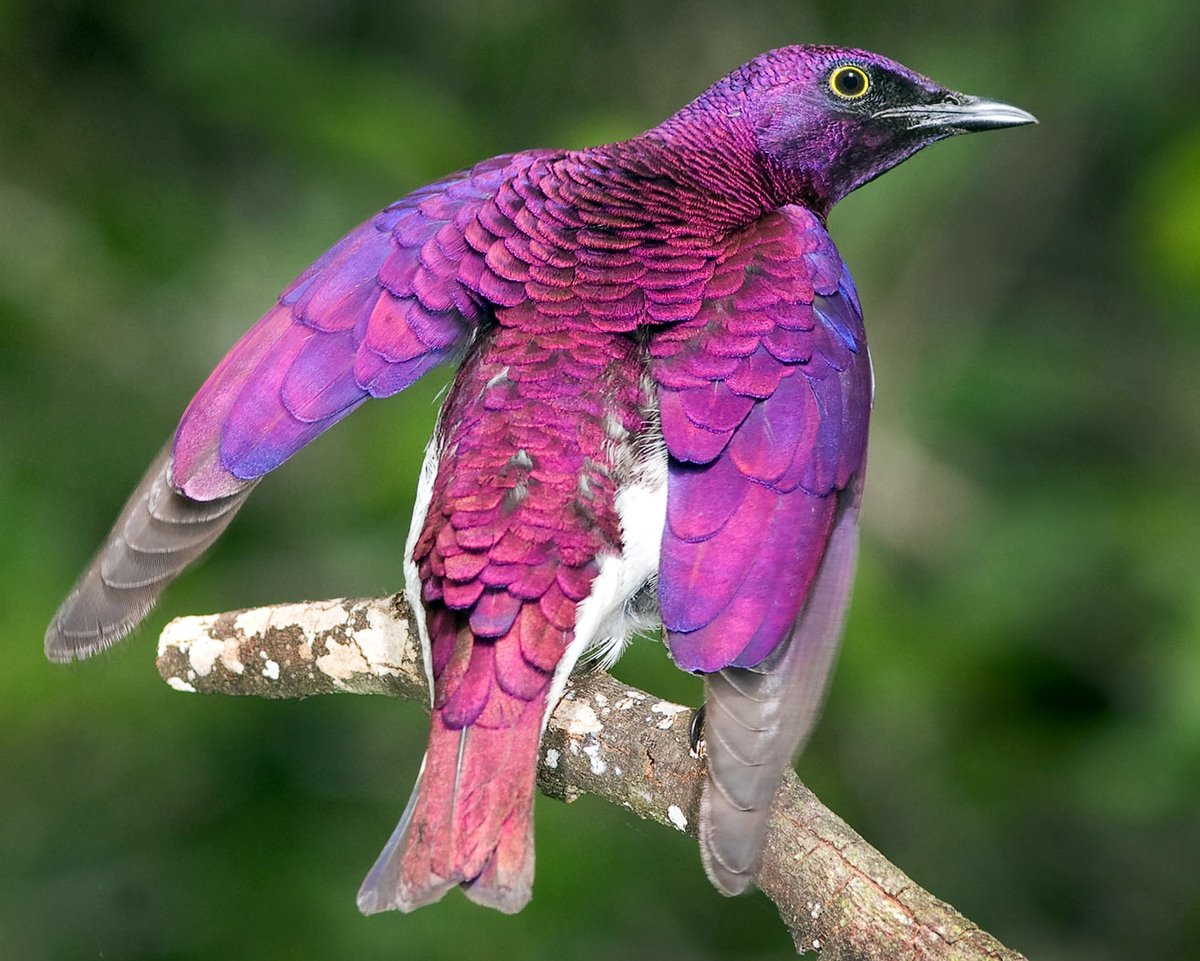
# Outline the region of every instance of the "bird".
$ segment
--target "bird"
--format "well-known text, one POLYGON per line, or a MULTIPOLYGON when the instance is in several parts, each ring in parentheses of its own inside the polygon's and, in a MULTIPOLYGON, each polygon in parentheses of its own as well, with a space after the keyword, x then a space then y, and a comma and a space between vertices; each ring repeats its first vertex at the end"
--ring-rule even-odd
POLYGON ((457 887, 477 903, 511 914, 530 901, 534 873, 533 806, 540 737, 582 655, 610 667, 636 633, 659 628, 675 664, 704 678, 705 775, 698 826, 703 867, 719 892, 736 895, 751 886, 760 863, 772 797, 813 727, 831 672, 851 591, 874 386, 859 296, 827 229, 829 211, 841 198, 933 143, 955 135, 1037 122, 1010 104, 957 93, 875 52, 824 45, 795 45, 767 51, 734 70, 664 122, 625 141, 578 150, 532 149, 495 157, 415 190, 352 230, 296 278, 208 376, 46 632, 45 651, 54 662, 86 658, 132 632, 174 578, 221 534, 261 478, 365 402, 399 393, 441 363, 458 365, 424 458, 402 566, 431 692, 429 744, 409 804, 358 893, 360 911, 413 910, 457 887))

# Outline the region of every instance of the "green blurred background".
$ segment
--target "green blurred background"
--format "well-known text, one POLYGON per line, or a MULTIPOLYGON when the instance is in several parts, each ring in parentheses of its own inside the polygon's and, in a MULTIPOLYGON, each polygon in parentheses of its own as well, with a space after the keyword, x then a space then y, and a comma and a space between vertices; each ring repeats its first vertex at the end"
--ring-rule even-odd
MULTIPOLYGON (((873 47, 962 90, 1008 99, 1037 113, 1042 126, 942 144, 843 203, 830 226, 858 281, 871 331, 878 385, 860 579, 832 697, 800 772, 824 799, 916 880, 1034 959, 1195 959, 1200 938, 1200 491, 1200 331, 1200 113, 1197 109, 1200 15, 1191 0, 886 4, 727 2, 263 2, 242 4, 6 0, 0 10, 0 959, 524 958, 787 958, 791 948, 772 908, 760 895, 724 901, 707 886, 691 841, 588 798, 569 806, 539 799, 536 898, 515 919, 480 910, 456 895, 413 916, 359 917, 353 894, 407 798, 425 735, 421 710, 384 699, 328 698, 289 703, 179 695, 158 681, 153 641, 167 617, 287 600, 396 590, 418 463, 439 383, 361 411, 266 482, 208 562, 181 580, 131 643, 94 662, 62 668, 42 660, 43 627, 206 372, 292 276, 352 225, 409 189, 485 156, 531 145, 583 146, 650 127, 735 65, 772 45, 815 40, 873 47)), ((618 672, 662 694, 696 703, 699 689, 648 642, 618 672)))

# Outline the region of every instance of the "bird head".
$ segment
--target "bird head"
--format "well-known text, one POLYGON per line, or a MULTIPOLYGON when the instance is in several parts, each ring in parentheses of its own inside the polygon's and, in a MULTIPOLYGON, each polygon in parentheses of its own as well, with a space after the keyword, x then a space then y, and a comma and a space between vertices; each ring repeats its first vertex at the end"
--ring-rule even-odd
POLYGON ((726 78, 720 101, 737 113, 736 121, 749 123, 759 154, 788 202, 801 202, 823 216, 842 197, 936 141, 962 133, 1036 123, 1034 116, 1011 105, 951 91, 895 62, 868 51, 824 46, 793 46, 765 53, 726 78))

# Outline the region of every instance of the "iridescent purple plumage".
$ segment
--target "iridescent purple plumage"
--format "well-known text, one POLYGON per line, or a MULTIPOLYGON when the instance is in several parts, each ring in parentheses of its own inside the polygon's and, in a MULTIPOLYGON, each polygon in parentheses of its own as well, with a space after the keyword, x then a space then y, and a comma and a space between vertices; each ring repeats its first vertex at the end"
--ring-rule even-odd
POLYGON ((296 279, 279 297, 279 303, 242 339, 205 382, 183 416, 175 437, 172 481, 179 491, 200 500, 226 495, 270 471, 367 399, 393 395, 460 350, 489 310, 483 297, 460 280, 460 274, 479 273, 462 238, 478 205, 532 155, 486 161, 471 170, 416 191, 351 232, 296 279))
POLYGON ((172 444, 128 502, 107 544, 50 624, 46 652, 58 661, 88 655, 131 631, 170 580, 220 534, 258 479, 366 400, 396 394, 443 360, 464 359, 426 459, 405 565, 433 688, 430 744, 413 799, 359 894, 362 910, 411 909, 460 884, 472 899, 511 912, 529 900, 533 875, 532 804, 541 728, 578 656, 591 644, 617 652, 656 598, 671 655, 682 668, 706 674, 708 770, 699 823, 705 868, 722 892, 739 892, 753 880, 778 779, 813 724, 832 662, 852 579, 872 383, 861 313, 852 282, 824 227, 837 199, 927 145, 954 133, 1033 121, 1016 108, 955 94, 875 54, 828 47, 789 47, 756 57, 659 126, 626 142, 580 151, 532 151, 493 159, 416 191, 353 231, 301 275, 212 373, 184 414, 172 444))
POLYGON ((658 384, 663 434, 671 457, 667 521, 658 580, 662 615, 673 657, 684 669, 707 672, 758 663, 778 645, 798 615, 832 525, 837 497, 864 463, 871 386, 864 331, 856 302, 843 293, 844 267, 818 219, 801 207, 769 214, 734 239, 696 317, 650 335, 651 370, 658 384))

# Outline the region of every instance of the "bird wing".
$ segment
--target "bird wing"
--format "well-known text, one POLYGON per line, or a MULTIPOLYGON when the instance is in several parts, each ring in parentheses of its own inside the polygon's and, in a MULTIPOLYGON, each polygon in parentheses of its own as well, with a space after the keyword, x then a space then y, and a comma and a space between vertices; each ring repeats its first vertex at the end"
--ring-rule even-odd
POLYGON ((490 310, 479 292, 482 256, 468 244, 479 209, 530 155, 496 158, 411 193, 350 232, 305 271, 281 295, 278 301, 222 360, 187 407, 171 444, 161 453, 126 504, 108 538, 51 622, 44 641, 48 658, 62 661, 94 654, 129 633, 151 608, 167 584, 221 534, 256 481, 369 398, 387 396, 404 389, 433 367, 461 351, 490 310))
POLYGON ((783 770, 808 733, 824 690, 849 593, 872 387, 862 316, 851 279, 820 221, 802 207, 789 207, 767 216, 739 237, 715 270, 700 312, 693 320, 652 333, 650 348, 669 460, 667 518, 661 549, 659 599, 671 653, 683 668, 708 674, 705 731, 710 771, 702 819, 706 866, 717 887, 729 892, 744 889, 757 865, 769 805, 783 770))
POLYGON ((225 496, 271 470, 368 399, 393 395, 460 351, 487 312, 486 300, 476 290, 481 258, 466 240, 479 210, 520 163, 520 158, 501 157, 413 192, 346 235, 292 283, 274 306, 234 347, 208 378, 184 413, 174 440, 173 485, 197 501, 225 496))

